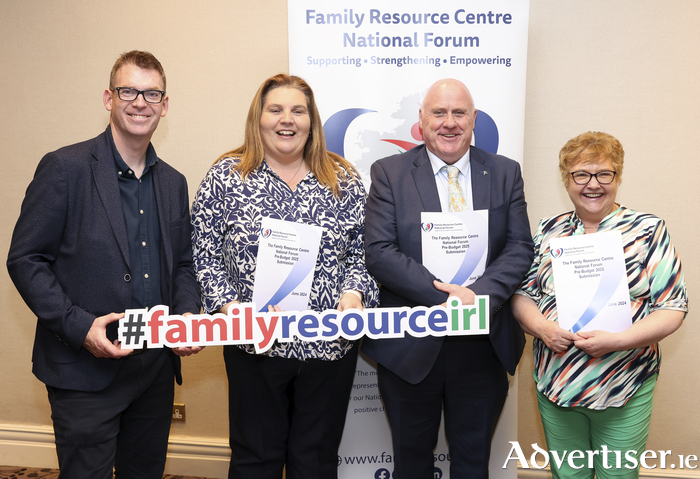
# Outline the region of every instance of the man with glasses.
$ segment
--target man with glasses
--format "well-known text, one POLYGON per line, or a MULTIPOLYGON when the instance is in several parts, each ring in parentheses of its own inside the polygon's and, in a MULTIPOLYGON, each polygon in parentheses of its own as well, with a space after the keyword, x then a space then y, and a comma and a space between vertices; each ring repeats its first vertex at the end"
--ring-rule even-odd
POLYGON ((188 191, 185 177, 158 158, 150 140, 159 122, 168 111, 165 76, 160 62, 148 52, 132 51, 121 55, 112 69, 109 88, 103 94, 104 105, 110 113, 109 127, 96 138, 51 152, 42 159, 29 186, 14 231, 7 263, 10 276, 28 306, 38 317, 33 355, 33 373, 46 385, 51 406, 61 478, 113 478, 113 470, 119 478, 161 478, 164 469, 174 393, 174 377, 181 384, 179 357, 198 352, 199 348, 137 350, 123 349, 116 339, 118 322, 126 309, 140 309, 162 304, 169 306, 171 314, 181 315, 200 312, 199 292, 192 268, 188 191))

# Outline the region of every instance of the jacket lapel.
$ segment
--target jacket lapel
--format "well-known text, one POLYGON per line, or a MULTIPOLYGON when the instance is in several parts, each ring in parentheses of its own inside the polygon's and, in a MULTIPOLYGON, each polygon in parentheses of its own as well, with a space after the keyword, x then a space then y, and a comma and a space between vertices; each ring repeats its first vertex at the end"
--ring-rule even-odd
POLYGON ((414 163, 414 167, 412 173, 419 196, 423 206, 422 211, 431 212, 440 212, 441 208, 439 196, 433 170, 427 152, 426 147, 422 146, 417 153, 414 163))
POLYGON ((130 260, 127 235, 114 159, 106 132, 98 137, 93 152, 92 172, 96 188, 106 213, 113 233, 126 264, 130 266, 130 260))
MULTIPOLYGON (((161 259, 165 259, 165 264, 161 264, 161 278, 164 280, 166 287, 162 292, 170 291, 170 284, 171 276, 169 272, 173 271, 173 253, 170 246, 171 242, 169 223, 169 206, 171 202, 170 193, 170 189, 164 184, 162 175, 160 174, 161 166, 161 161, 158 161, 152 166, 151 171, 155 193, 161 237, 161 259)), ((167 296, 163 296, 164 300, 167 296)))
POLYGON ((484 160, 477 149, 471 148, 470 152, 471 172, 471 180, 473 205, 475 210, 480 210, 489 209, 490 205, 491 175, 490 166, 484 160))
MULTIPOLYGON (((491 176, 492 176, 490 166, 485 161, 477 149, 471 148, 470 152, 471 172, 471 179, 473 202, 474 210, 487 210, 490 208, 491 176)), ((489 265, 491 261, 491 246, 492 238, 489 236, 487 259, 485 264, 489 265)), ((490 215, 488 215, 489 220, 490 222, 490 215)), ((490 224, 489 231, 491 231, 490 224)))

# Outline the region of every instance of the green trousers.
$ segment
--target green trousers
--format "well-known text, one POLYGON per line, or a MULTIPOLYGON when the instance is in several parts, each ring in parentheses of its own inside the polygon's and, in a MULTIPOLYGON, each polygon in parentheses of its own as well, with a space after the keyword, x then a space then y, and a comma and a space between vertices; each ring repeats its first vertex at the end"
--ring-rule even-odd
POLYGON ((646 445, 653 404, 653 395, 657 377, 653 376, 646 381, 622 407, 612 407, 602 410, 589 409, 582 407, 560 407, 538 391, 538 403, 550 458, 550 468, 555 479, 592 479, 596 473, 598 479, 616 478, 635 479, 639 477, 640 458, 646 445))

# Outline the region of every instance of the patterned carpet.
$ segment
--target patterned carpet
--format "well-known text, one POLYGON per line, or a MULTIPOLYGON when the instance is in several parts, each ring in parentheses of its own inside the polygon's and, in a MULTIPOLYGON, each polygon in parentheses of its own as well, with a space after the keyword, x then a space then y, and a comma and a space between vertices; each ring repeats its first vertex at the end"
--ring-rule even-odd
MULTIPOLYGON (((0 479, 23 479, 27 478, 38 479, 54 479, 58 478, 58 469, 27 468, 21 467, 0 466, 0 479)), ((162 479, 207 479, 200 476, 189 476, 173 475, 165 474, 162 479)))

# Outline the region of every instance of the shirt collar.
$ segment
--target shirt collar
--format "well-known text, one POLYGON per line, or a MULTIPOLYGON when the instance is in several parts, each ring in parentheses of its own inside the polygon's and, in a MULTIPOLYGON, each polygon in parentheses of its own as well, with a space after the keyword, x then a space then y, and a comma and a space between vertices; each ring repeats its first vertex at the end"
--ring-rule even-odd
MULTIPOLYGON (((117 171, 120 176, 127 174, 128 175, 131 169, 124 161, 115 144, 110 125, 106 130, 108 139, 115 161, 117 171)), ((146 164, 142 173, 142 176, 148 172, 150 168, 154 166, 159 160, 155 152, 153 145, 149 142, 146 154, 146 164)))
MULTIPOLYGON (((599 224, 598 231, 603 231, 607 225, 608 222, 619 215, 624 214, 626 208, 618 202, 618 207, 612 212, 602 219, 599 224)), ((574 210, 571 215, 570 220, 571 228, 574 234, 583 234, 585 228, 583 222, 574 210)))
MULTIPOLYGON (((433 171, 434 175, 437 175, 442 168, 447 165, 447 164, 436 155, 432 152, 426 147, 426 149, 433 171)), ((466 175, 469 171, 470 149, 468 149, 464 156, 451 166, 454 166, 458 168, 462 174, 466 175)))
MULTIPOLYGON (((280 181, 283 181, 279 175, 272 169, 264 158, 263 159, 259 168, 259 171, 264 172, 272 176, 280 181)), ((312 171, 309 171, 299 182, 298 184, 306 183, 307 181, 311 181, 316 178, 312 171)))

